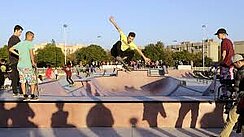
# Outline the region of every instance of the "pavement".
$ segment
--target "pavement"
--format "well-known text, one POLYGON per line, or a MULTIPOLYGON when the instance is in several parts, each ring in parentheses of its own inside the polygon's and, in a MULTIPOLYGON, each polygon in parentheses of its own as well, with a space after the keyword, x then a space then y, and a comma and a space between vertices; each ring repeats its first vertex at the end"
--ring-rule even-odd
MULTIPOLYGON (((125 102, 132 101, 136 102, 157 101, 197 101, 206 101, 204 102, 214 101, 213 96, 202 96, 202 93, 207 90, 211 84, 211 81, 204 82, 191 78, 169 77, 148 77, 146 72, 139 71, 130 73, 121 72, 116 76, 91 78, 90 82, 80 82, 76 82, 75 86, 69 87, 64 77, 62 77, 57 81, 49 81, 39 85, 39 89, 41 89, 40 101, 60 101, 91 102, 95 101, 114 102, 125 102), (183 80, 186 84, 181 84, 183 80)), ((65 136, 74 137, 202 137, 217 136, 222 129, 216 128, 203 129, 191 128, 119 128, 115 128, 95 127, 93 128, 0 128, 0 137, 16 137, 14 136, 23 137, 67 137, 65 136)), ((4 90, 0 92, 0 101, 18 101, 18 99, 12 97, 12 90, 4 90)), ((241 135, 232 133, 232 137, 240 137, 241 135)), ((73 75, 73 79, 79 79, 81 78, 73 75)))
MULTIPOLYGON (((193 128, 110 128, 100 127, 96 127, 94 128, 0 128, 0 136, 3 137, 14 137, 18 136, 19 137, 205 137, 218 136, 218 135, 221 130, 222 129, 216 128, 203 129, 193 128)), ((241 137, 241 135, 236 133, 232 132, 231 137, 241 137)))

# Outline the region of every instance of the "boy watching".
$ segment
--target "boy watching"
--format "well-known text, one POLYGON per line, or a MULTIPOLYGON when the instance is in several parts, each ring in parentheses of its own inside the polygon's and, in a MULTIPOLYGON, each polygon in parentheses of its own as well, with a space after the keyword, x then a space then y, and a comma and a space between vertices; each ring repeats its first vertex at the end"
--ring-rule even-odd
POLYGON ((34 38, 34 33, 30 31, 27 31, 25 37, 25 41, 20 42, 14 46, 9 49, 10 52, 14 54, 19 56, 19 59, 17 67, 19 72, 19 76, 21 85, 22 92, 23 90, 24 98, 27 99, 29 97, 26 92, 25 85, 27 82, 30 86, 31 84, 31 93, 30 97, 31 99, 35 99, 34 90, 35 92, 35 85, 37 82, 37 80, 33 67, 36 67, 36 64, 34 60, 33 46, 32 42, 34 38), (18 50, 18 53, 15 51, 18 50))

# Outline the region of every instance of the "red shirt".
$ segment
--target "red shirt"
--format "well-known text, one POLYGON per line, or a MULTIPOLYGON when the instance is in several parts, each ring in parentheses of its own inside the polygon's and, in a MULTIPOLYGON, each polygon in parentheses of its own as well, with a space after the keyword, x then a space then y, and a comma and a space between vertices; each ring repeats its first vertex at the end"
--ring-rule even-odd
POLYGON ((234 48, 233 43, 228 39, 226 38, 222 40, 221 45, 221 57, 223 53, 223 51, 226 51, 226 55, 224 60, 223 61, 223 65, 229 67, 231 66, 232 62, 232 58, 234 55, 234 48))
POLYGON ((52 73, 52 69, 50 68, 49 67, 46 71, 45 75, 47 79, 51 79, 52 73))
POLYGON ((68 66, 64 68, 64 70, 67 76, 72 76, 72 72, 71 69, 72 69, 71 65, 66 65, 68 66))

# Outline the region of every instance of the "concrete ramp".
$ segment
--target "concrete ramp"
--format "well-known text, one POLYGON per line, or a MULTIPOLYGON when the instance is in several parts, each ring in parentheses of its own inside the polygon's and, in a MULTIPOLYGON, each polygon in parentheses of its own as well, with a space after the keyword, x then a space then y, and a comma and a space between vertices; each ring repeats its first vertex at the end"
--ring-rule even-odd
POLYGON ((154 77, 148 76, 147 71, 133 71, 128 73, 122 71, 118 71, 118 75, 117 76, 109 77, 102 77, 94 78, 90 83, 92 86, 92 92, 97 92, 102 95, 107 96, 165 96, 169 95, 173 92, 179 87, 180 83, 180 81, 171 77, 154 77))

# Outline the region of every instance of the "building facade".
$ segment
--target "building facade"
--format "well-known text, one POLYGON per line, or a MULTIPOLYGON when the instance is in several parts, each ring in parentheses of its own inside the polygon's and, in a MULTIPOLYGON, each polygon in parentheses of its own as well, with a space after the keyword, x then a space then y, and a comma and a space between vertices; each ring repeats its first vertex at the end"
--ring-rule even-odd
POLYGON ((244 52, 244 41, 235 41, 234 43, 235 49, 235 53, 240 54, 242 54, 243 56, 244 52))
POLYGON ((173 45, 169 45, 167 48, 174 52, 178 52, 186 50, 187 51, 190 53, 194 53, 194 54, 199 52, 203 52, 204 51, 204 52, 205 56, 209 57, 210 58, 214 61, 218 61, 219 55, 219 45, 221 45, 217 42, 214 42, 213 39, 210 39, 206 40, 202 42, 182 42, 179 44, 173 45), (203 51, 203 47, 204 47, 204 49, 203 51))

